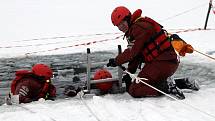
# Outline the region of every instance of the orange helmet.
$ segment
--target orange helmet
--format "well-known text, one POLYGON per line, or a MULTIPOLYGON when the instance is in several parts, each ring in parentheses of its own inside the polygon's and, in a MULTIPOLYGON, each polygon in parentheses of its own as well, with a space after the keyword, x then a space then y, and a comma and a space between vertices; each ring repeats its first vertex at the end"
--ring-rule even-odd
MULTIPOLYGON (((112 76, 110 72, 104 69, 99 69, 99 71, 98 69, 94 75, 94 78, 92 79, 96 80, 101 79, 112 78, 112 76)), ((98 83, 97 82, 96 87, 102 91, 107 91, 111 89, 112 87, 112 82, 101 82, 103 83, 98 83)))
POLYGON ((53 72, 50 67, 44 64, 36 64, 32 67, 32 71, 35 75, 45 77, 47 79, 49 79, 53 77, 53 72))
POLYGON ((123 6, 118 6, 120 7, 116 7, 113 11, 111 15, 111 19, 114 26, 118 26, 121 21, 127 16, 131 15, 131 11, 130 13, 129 9, 127 9, 127 8, 123 6))

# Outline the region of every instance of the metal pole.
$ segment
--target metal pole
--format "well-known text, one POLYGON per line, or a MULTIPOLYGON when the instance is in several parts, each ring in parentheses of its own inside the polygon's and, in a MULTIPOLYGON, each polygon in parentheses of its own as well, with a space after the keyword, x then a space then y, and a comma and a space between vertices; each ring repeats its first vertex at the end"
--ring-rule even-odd
MULTIPOLYGON (((122 89, 122 77, 123 71, 118 65, 118 73, 119 85, 119 89, 122 89)), ((118 45, 118 54, 122 53, 121 45, 118 45)))
POLYGON ((208 23, 209 16, 212 6, 212 0, 210 0, 209 5, 209 6, 206 18, 204 29, 208 28, 207 27, 207 23, 208 23))
POLYGON ((91 61, 90 54, 90 50, 91 49, 87 48, 87 78, 86 76, 87 84, 87 90, 90 91, 91 87, 91 78, 90 80, 91 74, 91 61))
POLYGON ((109 82, 118 81, 118 78, 105 78, 107 79, 102 79, 94 80, 90 83, 92 84, 96 84, 105 82, 109 82))

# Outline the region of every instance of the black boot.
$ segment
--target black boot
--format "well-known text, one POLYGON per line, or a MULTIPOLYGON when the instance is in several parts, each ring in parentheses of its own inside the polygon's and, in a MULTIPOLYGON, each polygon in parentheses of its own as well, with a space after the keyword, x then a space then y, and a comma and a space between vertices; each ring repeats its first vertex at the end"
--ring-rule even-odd
POLYGON ((197 91, 201 88, 200 87, 197 81, 196 80, 192 80, 192 81, 187 77, 183 78, 175 78, 174 80, 178 88, 183 89, 191 89, 197 91))
POLYGON ((185 97, 183 93, 177 86, 174 80, 173 79, 169 79, 167 82, 168 86, 168 93, 173 95, 179 99, 185 99, 185 97))

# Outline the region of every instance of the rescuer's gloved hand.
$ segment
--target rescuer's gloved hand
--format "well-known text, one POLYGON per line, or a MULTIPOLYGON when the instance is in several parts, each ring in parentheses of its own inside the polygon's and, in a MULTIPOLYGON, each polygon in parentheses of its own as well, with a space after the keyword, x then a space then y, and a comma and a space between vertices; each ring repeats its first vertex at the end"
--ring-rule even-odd
POLYGON ((81 88, 79 87, 77 87, 70 85, 66 87, 64 91, 64 94, 69 97, 73 97, 77 95, 77 93, 81 91, 81 88))
POLYGON ((117 65, 114 58, 109 59, 109 62, 107 63, 107 67, 116 67, 117 65))
POLYGON ((124 81, 126 85, 126 90, 128 93, 129 89, 129 88, 132 82, 131 83, 132 79, 129 74, 127 74, 122 77, 122 81, 124 81))

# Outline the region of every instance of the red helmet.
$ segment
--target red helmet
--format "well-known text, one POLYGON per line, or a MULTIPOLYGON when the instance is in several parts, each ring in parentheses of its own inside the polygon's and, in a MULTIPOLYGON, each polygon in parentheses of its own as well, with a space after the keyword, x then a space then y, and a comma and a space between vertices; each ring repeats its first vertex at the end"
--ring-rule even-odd
MULTIPOLYGON (((99 71, 98 69, 94 75, 94 78, 92 79, 96 80, 101 79, 112 78, 112 76, 110 72, 104 69, 100 69, 99 71)), ((105 82, 101 83, 97 83, 96 86, 96 87, 102 91, 107 91, 112 88, 112 82, 105 82)))
POLYGON ((127 9, 127 8, 123 6, 118 6, 120 7, 116 7, 113 11, 111 17, 112 22, 114 26, 118 26, 121 21, 127 16, 131 15, 131 11, 130 13, 129 9, 127 9))
POLYGON ((53 73, 50 67, 44 64, 36 64, 32 67, 32 71, 35 75, 40 76, 42 76, 46 78, 47 79, 49 79, 53 77, 53 73))

